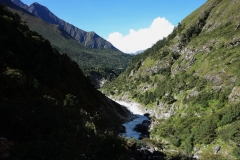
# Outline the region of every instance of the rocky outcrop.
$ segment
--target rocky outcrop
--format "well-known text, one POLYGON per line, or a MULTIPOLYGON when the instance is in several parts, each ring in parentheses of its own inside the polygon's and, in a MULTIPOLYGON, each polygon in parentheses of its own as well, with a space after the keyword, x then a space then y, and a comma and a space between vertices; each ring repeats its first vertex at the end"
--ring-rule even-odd
POLYGON ((231 94, 228 96, 228 98, 230 102, 234 102, 235 103, 240 102, 240 86, 235 86, 232 90, 231 94))
POLYGON ((161 102, 158 101, 156 106, 154 106, 150 109, 146 109, 146 113, 147 112, 152 116, 158 119, 165 119, 169 118, 169 117, 174 115, 175 113, 176 108, 175 103, 171 104, 168 104, 161 102))
POLYGON ((164 72, 172 69, 171 68, 171 67, 174 61, 175 60, 171 57, 166 57, 156 63, 156 65, 150 68, 148 68, 147 67, 146 72, 148 72, 152 75, 164 72))
MULTIPOLYGON (((231 39, 233 40, 226 45, 228 47, 233 47, 237 46, 240 42, 240 39, 236 36, 235 36, 231 39)), ((240 25, 240 22, 237 27, 238 29, 240 25)))
POLYGON ((135 71, 134 68, 132 71, 131 69, 131 73, 130 71, 129 77, 132 77, 134 75, 135 71))
POLYGON ((144 65, 142 61, 142 60, 136 64, 133 70, 131 70, 131 74, 130 72, 129 77, 132 77, 138 70, 142 65, 144 65))
POLYGON ((220 151, 221 147, 218 145, 217 145, 213 148, 214 154, 216 154, 220 151))
POLYGON ((142 144, 138 147, 137 148, 136 142, 134 142, 128 141, 129 145, 128 149, 129 149, 132 155, 132 156, 131 160, 150 160, 148 159, 153 160, 164 160, 166 155, 162 152, 161 152, 159 148, 150 146, 145 146, 147 145, 142 144))
POLYGON ((143 160, 147 159, 156 160, 164 160, 165 155, 163 152, 162 153, 158 147, 149 146, 145 144, 140 144, 140 146, 137 146, 137 143, 135 141, 129 140, 128 141, 128 148, 132 155, 132 156, 131 160, 143 160))

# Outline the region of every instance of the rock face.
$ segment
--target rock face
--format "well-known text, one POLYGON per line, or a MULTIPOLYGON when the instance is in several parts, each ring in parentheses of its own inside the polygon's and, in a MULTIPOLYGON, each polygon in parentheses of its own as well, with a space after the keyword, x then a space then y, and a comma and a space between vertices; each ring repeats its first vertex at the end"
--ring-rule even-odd
POLYGON ((15 4, 25 9, 36 16, 40 17, 40 18, 49 23, 54 24, 59 26, 59 29, 65 32, 80 43, 88 47, 93 48, 104 48, 116 50, 118 51, 119 50, 112 45, 112 44, 101 37, 94 32, 87 32, 78 28, 71 24, 70 24, 59 18, 55 15, 46 7, 36 2, 32 4, 29 6, 26 5, 19 0, 12 0, 15 4))
POLYGON ((216 145, 213 150, 214 152, 214 154, 216 154, 220 151, 221 147, 218 145, 216 145))
POLYGON ((230 97, 228 97, 231 102, 239 102, 240 101, 239 96, 240 98, 240 87, 239 86, 235 86, 232 90, 231 94, 228 96, 230 97))
POLYGON ((28 5, 27 5, 22 2, 20 1, 22 0, 11 0, 11 1, 22 8, 27 9, 28 7, 28 5))

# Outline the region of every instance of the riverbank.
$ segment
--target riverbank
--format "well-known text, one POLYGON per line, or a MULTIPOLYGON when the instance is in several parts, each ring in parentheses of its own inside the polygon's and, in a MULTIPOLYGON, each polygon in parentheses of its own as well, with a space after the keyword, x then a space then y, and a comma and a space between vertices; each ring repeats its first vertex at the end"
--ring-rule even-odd
POLYGON ((145 114, 144 113, 143 109, 141 109, 141 105, 135 102, 129 102, 116 100, 112 99, 119 104, 124 106, 128 109, 134 114, 141 115, 145 114))

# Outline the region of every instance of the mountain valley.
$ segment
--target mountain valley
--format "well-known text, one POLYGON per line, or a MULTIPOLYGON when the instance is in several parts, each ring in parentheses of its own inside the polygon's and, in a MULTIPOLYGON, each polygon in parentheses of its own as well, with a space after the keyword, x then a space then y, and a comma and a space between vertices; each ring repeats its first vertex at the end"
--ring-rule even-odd
POLYGON ((123 53, 94 32, 86 32, 60 19, 44 6, 38 3, 34 3, 28 6, 19 0, 0 0, 0 13, 0 109, 0 159, 75 159, 108 160, 118 159, 127 160, 215 160, 235 160, 240 159, 240 76, 239 72, 240 64, 240 16, 239 12, 240 0, 209 0, 181 21, 174 29, 170 35, 157 42, 151 47, 133 56, 123 53), (128 139, 118 135, 122 133, 127 131, 122 124, 134 120, 134 115, 125 107, 114 101, 126 102, 127 105, 138 104, 145 117, 143 122, 136 125, 134 129, 147 134, 138 139, 128 139))
POLYGON ((61 54, 51 46, 50 42, 37 33, 30 30, 26 24, 22 21, 19 15, 11 12, 1 4, 0 6, 0 27, 1 31, 0 36, 0 68, 1 72, 0 77, 0 97, 1 101, 0 106, 0 158, 7 158, 10 150, 10 159, 72 159, 96 155, 100 159, 114 159, 121 154, 124 156, 128 153, 126 149, 122 147, 126 142, 117 135, 118 127, 130 117, 131 113, 125 108, 106 97, 102 93, 95 89, 90 80, 85 77, 76 62, 72 61, 66 54, 61 54), (116 144, 116 148, 108 147, 116 144), (106 155, 109 150, 113 154, 106 155))
POLYGON ((53 46, 60 51, 61 54, 67 53, 71 59, 78 63, 81 68, 85 74, 87 76, 91 79, 96 88, 100 87, 100 82, 110 81, 116 78, 128 65, 133 56, 122 52, 117 49, 111 44, 107 41, 100 37, 94 32, 86 32, 60 19, 45 7, 38 3, 34 3, 26 8, 26 5, 20 1, 12 1, 18 5, 14 5, 11 1, 7 0, 0 0, 1 3, 7 4, 12 10, 14 12, 20 15, 22 19, 26 22, 30 29, 37 32, 50 41, 53 46))

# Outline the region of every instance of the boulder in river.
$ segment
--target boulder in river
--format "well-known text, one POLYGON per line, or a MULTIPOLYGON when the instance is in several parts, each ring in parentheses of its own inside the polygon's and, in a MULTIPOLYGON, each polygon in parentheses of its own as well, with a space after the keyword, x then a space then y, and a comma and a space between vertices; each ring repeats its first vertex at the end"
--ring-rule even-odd
POLYGON ((141 124, 137 124, 134 129, 135 131, 139 132, 144 133, 148 132, 149 128, 149 127, 151 123, 149 120, 143 120, 141 124))
POLYGON ((141 134, 139 138, 140 140, 144 138, 149 138, 149 133, 150 135, 149 130, 148 132, 151 122, 148 120, 143 120, 141 124, 137 124, 134 128, 134 130, 141 133, 141 134))
POLYGON ((149 120, 143 120, 142 123, 142 125, 149 127, 151 123, 149 120))
POLYGON ((147 126, 144 124, 137 124, 134 128, 135 131, 142 133, 144 133, 148 132, 148 126, 147 126))
POLYGON ((148 113, 144 113, 146 114, 142 114, 150 119, 150 114, 148 113))

